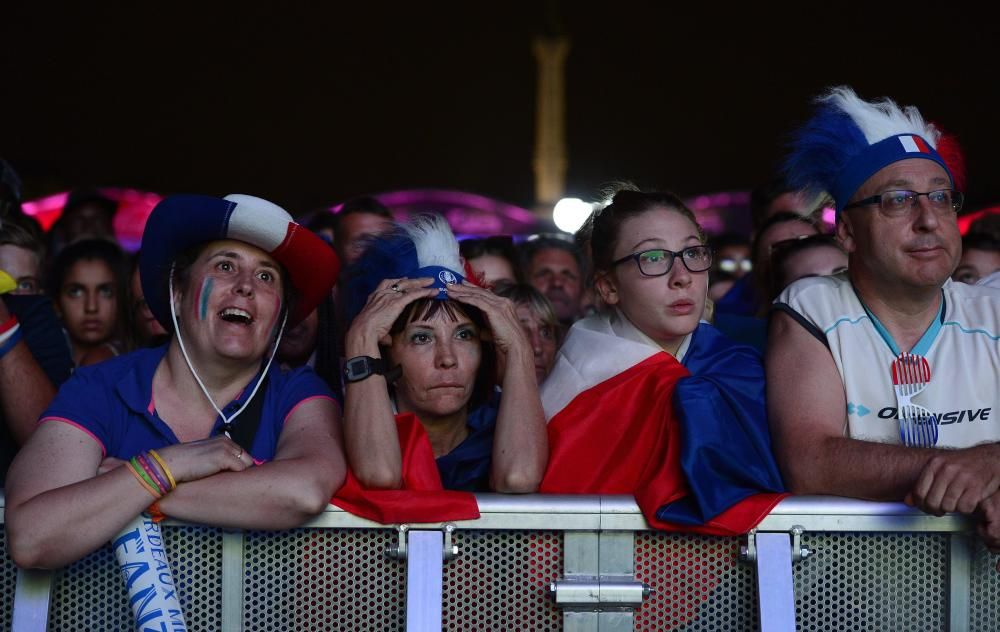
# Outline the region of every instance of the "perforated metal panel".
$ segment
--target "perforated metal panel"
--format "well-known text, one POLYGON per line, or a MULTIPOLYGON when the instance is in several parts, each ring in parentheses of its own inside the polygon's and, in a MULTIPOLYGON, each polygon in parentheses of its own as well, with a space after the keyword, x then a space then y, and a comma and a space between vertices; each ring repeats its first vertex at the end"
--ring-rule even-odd
POLYGON ((826 632, 830 630, 877 630, 938 631, 948 628, 948 574, 949 536, 940 534, 890 533, 868 534, 823 534, 805 533, 802 544, 815 550, 815 555, 793 566, 798 629, 802 632, 826 632))
POLYGON ((740 542, 739 538, 725 538, 671 534, 656 532, 637 532, 635 538, 635 577, 653 587, 653 592, 635 615, 635 630, 654 632, 673 630, 757 630, 758 624, 753 572, 751 566, 736 564, 740 542))
MULTIPOLYGON (((134 621, 118 565, 110 546, 105 546, 62 571, 55 584, 50 609, 48 629, 54 632, 69 630, 104 630, 113 631, 134 629, 134 621)), ((218 630, 221 625, 221 534, 218 530, 187 526, 177 527, 165 527, 163 531, 176 587, 189 631, 218 630)))
POLYGON ((405 615, 405 565, 387 558, 384 551, 397 541, 394 530, 358 530, 300 529, 282 533, 250 532, 246 534, 244 585, 244 629, 248 631, 303 630, 403 630, 405 615))
POLYGON ((1000 570, 998 566, 1000 562, 1000 555, 992 554, 977 540, 973 557, 970 578, 970 631, 993 632, 1000 629, 1000 570))
POLYGON ((458 632, 474 630, 496 630, 554 632, 562 629, 562 617, 549 593, 550 584, 561 576, 563 567, 562 532, 464 531, 455 532, 455 542, 460 548, 460 557, 445 564, 443 592, 443 629, 458 632))
POLYGON ((17 570, 7 553, 6 532, 0 523, 0 630, 7 630, 11 629, 13 603, 16 583, 17 570))
MULTIPOLYGON (((405 564, 384 557, 385 549, 396 542, 396 532, 389 529, 304 529, 278 533, 246 533, 244 617, 245 630, 403 630, 405 605, 405 564)), ((805 632, 835 630, 948 630, 949 533, 805 533, 802 542, 817 554, 793 566, 798 629, 805 632)), ((563 532, 458 530, 453 537, 462 550, 459 559, 444 564, 443 622, 445 630, 562 630, 562 615, 553 605, 547 587, 563 574, 563 532)), ((635 577, 650 584, 655 591, 635 616, 636 630, 757 630, 759 623, 752 566, 735 562, 742 539, 641 532, 635 534, 635 577)), ((130 630, 134 624, 117 565, 108 546, 63 571, 54 584, 49 630, 130 630)), ((185 526, 164 528, 175 580, 189 629, 193 631, 222 629, 222 534, 219 530, 185 526)), ((978 541, 971 560, 969 629, 987 632, 1000 631, 1000 556, 989 554, 978 541)), ((10 630, 16 569, 5 554, 0 560, 0 630, 10 630)), ((0 545, 6 546, 5 534, 0 530, 0 545)))

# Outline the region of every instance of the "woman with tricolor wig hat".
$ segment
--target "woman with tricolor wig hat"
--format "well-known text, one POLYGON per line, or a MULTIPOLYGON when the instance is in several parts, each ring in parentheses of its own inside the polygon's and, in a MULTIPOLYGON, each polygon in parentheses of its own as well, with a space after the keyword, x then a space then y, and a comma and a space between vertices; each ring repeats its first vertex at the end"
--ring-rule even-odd
POLYGON ((400 439, 417 422, 433 452, 441 485, 445 490, 527 492, 536 490, 545 468, 547 451, 545 426, 535 376, 532 348, 521 328, 512 302, 466 281, 457 242, 443 217, 422 217, 373 242, 348 276, 348 313, 354 317, 346 336, 345 397, 345 439, 352 472, 362 486, 369 489, 407 489, 400 439), (505 359, 503 374, 495 377, 495 351, 505 359))
POLYGON ((141 512, 223 527, 267 529, 293 528, 323 510, 346 474, 340 435, 340 407, 325 384, 308 367, 284 373, 271 363, 283 331, 301 320, 330 292, 340 265, 328 244, 294 222, 286 211, 266 200, 240 194, 222 198, 181 194, 162 200, 151 213, 144 231, 140 267, 144 295, 153 315, 173 335, 167 344, 80 369, 60 390, 9 472, 6 501, 9 550, 16 563, 24 567, 58 567, 77 560, 107 542, 141 512))

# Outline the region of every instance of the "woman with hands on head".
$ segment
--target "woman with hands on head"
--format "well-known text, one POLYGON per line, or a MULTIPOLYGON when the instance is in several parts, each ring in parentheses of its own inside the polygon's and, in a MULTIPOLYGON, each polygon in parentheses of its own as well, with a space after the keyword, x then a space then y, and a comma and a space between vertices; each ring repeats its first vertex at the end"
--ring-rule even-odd
POLYGON ((545 423, 536 383, 532 348, 523 332, 512 303, 464 280, 456 241, 443 217, 423 217, 372 243, 348 278, 349 313, 355 314, 346 336, 345 397, 345 438, 352 471, 365 488, 396 489, 403 485, 402 459, 397 423, 408 414, 413 415, 427 434, 444 489, 471 491, 535 492, 544 472, 548 453, 545 423), (504 375, 496 376, 494 352, 503 356, 504 375))
POLYGON ((324 509, 346 474, 339 424, 339 406, 324 383, 308 367, 285 373, 270 365, 285 326, 299 322, 331 290, 339 265, 331 247, 300 226, 280 207, 259 198, 237 194, 221 198, 187 195, 169 197, 156 206, 145 227, 140 264, 144 296, 155 317, 174 335, 165 346, 140 350, 76 372, 64 385, 10 469, 5 495, 9 553, 22 567, 58 567, 73 562, 106 543, 142 511, 222 527, 266 529, 293 528, 324 509))

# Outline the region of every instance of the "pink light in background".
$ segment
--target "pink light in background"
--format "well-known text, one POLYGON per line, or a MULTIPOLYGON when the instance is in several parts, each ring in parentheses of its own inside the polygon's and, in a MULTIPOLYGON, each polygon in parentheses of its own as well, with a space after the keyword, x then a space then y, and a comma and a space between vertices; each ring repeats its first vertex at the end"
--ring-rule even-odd
MULTIPOLYGON (((371 195, 392 210, 397 220, 405 221, 412 215, 423 213, 439 213, 446 218, 456 234, 471 235, 485 235, 506 234, 514 236, 526 236, 544 228, 544 221, 537 219, 533 211, 471 192, 439 189, 414 189, 380 193, 371 195)), ((730 191, 702 195, 686 200, 705 230, 713 234, 731 231, 750 233, 749 211, 750 193, 743 191, 730 191)), ((343 204, 336 204, 329 209, 336 214, 343 204)))
MULTIPOLYGON (((479 235, 506 234, 513 235, 530 234, 536 230, 537 220, 534 213, 527 209, 482 195, 469 192, 441 189, 414 189, 373 194, 372 196, 390 208, 398 221, 406 221, 410 216, 423 213, 438 213, 445 217, 456 234, 479 235)), ((337 213, 343 204, 338 204, 329 209, 337 213)))
POLYGON ((694 213, 699 223, 708 234, 713 235, 730 232, 750 234, 750 193, 742 191, 731 191, 705 194, 690 198, 686 202, 694 213))
POLYGON ((35 218, 41 225, 44 230, 48 231, 58 218, 60 216, 68 195, 68 191, 47 196, 22 203, 22 208, 25 213, 35 218))
POLYGON ((994 206, 975 212, 963 215, 958 218, 958 223, 959 229, 962 235, 967 234, 972 223, 988 215, 1000 215, 1000 206, 994 206))
MULTIPOLYGON (((142 234, 146 221, 153 208, 162 198, 160 194, 125 188, 106 187, 97 189, 101 194, 119 203, 113 224, 116 237, 123 248, 131 253, 140 247, 142 234)), ((44 230, 48 231, 61 215, 68 196, 68 192, 62 192, 22 203, 23 211, 38 220, 44 230)))
POLYGON ((830 227, 834 226, 836 222, 836 210, 833 208, 827 207, 823 209, 821 216, 823 223, 830 227))

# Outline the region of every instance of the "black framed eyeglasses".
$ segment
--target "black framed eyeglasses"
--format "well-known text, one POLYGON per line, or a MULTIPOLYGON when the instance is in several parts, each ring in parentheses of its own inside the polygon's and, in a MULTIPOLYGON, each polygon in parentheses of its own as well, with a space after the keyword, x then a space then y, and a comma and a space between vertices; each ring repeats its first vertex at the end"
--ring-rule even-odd
POLYGON ((844 210, 863 206, 878 205, 881 212, 888 217, 899 217, 907 214, 917 205, 919 197, 926 196, 932 209, 939 213, 956 213, 961 210, 964 202, 964 196, 962 192, 951 189, 941 189, 928 192, 919 192, 907 190, 896 190, 884 192, 847 205, 844 210))
POLYGON ((712 266, 713 256, 711 247, 703 245, 689 247, 677 252, 664 249, 653 249, 631 254, 612 262, 611 266, 616 266, 633 259, 637 264, 642 275, 653 277, 666 275, 672 268, 675 258, 679 258, 687 270, 693 273, 706 271, 712 266))

